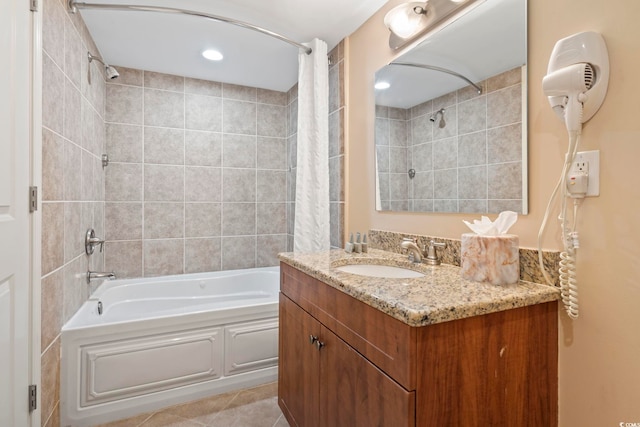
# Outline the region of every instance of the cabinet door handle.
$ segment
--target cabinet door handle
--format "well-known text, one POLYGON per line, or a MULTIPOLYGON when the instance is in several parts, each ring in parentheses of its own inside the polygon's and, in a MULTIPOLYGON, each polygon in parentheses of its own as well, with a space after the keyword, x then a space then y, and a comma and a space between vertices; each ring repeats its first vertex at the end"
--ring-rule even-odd
POLYGON ((316 339, 315 344, 318 350, 319 351, 325 344, 322 342, 316 339))
POLYGON ((309 336, 309 341, 311 345, 312 343, 312 345, 318 341, 318 338, 316 336, 310 335, 309 336))

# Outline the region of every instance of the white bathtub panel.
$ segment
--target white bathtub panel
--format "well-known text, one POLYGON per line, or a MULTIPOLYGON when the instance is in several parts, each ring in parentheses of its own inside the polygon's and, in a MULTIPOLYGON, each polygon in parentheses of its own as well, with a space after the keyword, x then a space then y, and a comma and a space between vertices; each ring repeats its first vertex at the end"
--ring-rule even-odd
POLYGON ((222 348, 222 328, 158 335, 149 338, 121 341, 104 344, 83 346, 81 350, 82 368, 85 373, 86 382, 81 385, 81 407, 110 401, 208 380, 220 377, 222 370, 223 353, 222 348))
POLYGON ((233 375, 253 370, 277 365, 278 351, 278 318, 264 320, 253 322, 249 322, 225 327, 225 375, 233 375))

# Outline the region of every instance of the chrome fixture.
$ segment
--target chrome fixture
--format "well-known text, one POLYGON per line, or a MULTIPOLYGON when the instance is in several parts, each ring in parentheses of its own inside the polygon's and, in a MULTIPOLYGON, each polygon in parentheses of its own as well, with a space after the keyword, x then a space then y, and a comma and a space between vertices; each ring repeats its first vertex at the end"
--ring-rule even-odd
MULTIPOLYGON (((94 60, 104 65, 106 77, 111 80, 119 77, 118 71, 113 67, 108 64, 101 58, 95 55, 93 55, 89 52, 86 53, 88 58, 89 64, 94 60)), ((90 66, 88 72, 88 78, 90 84, 91 82, 91 77, 90 66)))
POLYGON ((407 249, 409 253, 409 260, 415 263, 419 263, 422 262, 423 254, 417 244, 417 239, 413 238, 403 238, 400 246, 404 249, 407 249))
MULTIPOLYGON (((69 0, 68 5, 70 13, 76 13, 78 9, 100 9, 126 11, 154 12, 195 16, 219 22, 227 23, 248 29, 253 30, 288 43, 301 49, 307 54, 311 53, 312 49, 300 43, 294 41, 282 35, 266 29, 256 26, 252 24, 230 18, 220 16, 186 9, 158 6, 143 5, 107 4, 79 2, 74 0, 69 0)), ((476 0, 467 0, 471 2, 476 0)))
POLYGON ((412 168, 408 170, 408 175, 410 179, 413 179, 415 177, 416 173, 415 169, 412 168))
POLYGON ((99 315, 102 315, 103 311, 103 305, 101 301, 98 301, 97 306, 97 310, 99 315))
POLYGON ((409 260, 415 263, 419 263, 423 262, 429 265, 435 266, 441 263, 437 255, 436 248, 444 248, 447 244, 437 242, 433 239, 429 241, 428 246, 423 246, 422 251, 419 247, 415 238, 403 238, 400 247, 409 251, 409 260))
POLYGON ((85 237, 85 251, 87 255, 91 255, 94 251, 96 246, 100 246, 100 252, 104 251, 103 250, 104 240, 96 237, 95 232, 92 228, 87 230, 85 237))
POLYGON ((443 128, 447 125, 444 119, 444 113, 445 109, 441 108, 430 116, 430 121, 434 123, 437 119, 438 115, 440 115, 440 120, 439 125, 438 123, 439 128, 443 128))
POLYGON ((102 154, 101 158, 102 164, 103 169, 109 165, 109 159, 108 154, 102 154))
POLYGON ((439 30, 471 10, 476 6, 480 4, 485 0, 428 0, 424 2, 410 2, 399 5, 392 9, 385 15, 384 24, 390 31, 389 46, 393 49, 397 49, 426 34, 439 30))
POLYGON ((435 240, 430 240, 427 249, 427 255, 424 262, 429 265, 440 265, 441 261, 439 259, 437 255, 436 248, 442 248, 446 247, 446 243, 440 243, 433 241, 435 240))
POLYGON ((406 62, 392 62, 388 65, 394 65, 414 67, 419 68, 446 73, 462 79, 475 88, 478 94, 482 94, 482 88, 478 85, 463 75, 445 68, 423 64, 414 63, 406 62))
POLYGON ((95 280, 104 279, 112 280, 116 279, 116 276, 114 272, 99 272, 87 271, 86 276, 86 280, 87 284, 90 284, 90 282, 95 280))

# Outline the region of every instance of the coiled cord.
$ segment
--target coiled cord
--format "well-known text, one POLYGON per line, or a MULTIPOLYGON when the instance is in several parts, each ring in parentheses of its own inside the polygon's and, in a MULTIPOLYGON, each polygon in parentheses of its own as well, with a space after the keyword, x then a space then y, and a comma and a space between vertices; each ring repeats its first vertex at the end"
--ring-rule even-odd
POLYGON ((564 250, 560 255, 561 260, 559 269, 561 293, 563 304, 567 313, 572 319, 576 319, 579 313, 578 306, 578 297, 576 273, 576 251, 578 239, 575 231, 579 202, 574 201, 573 229, 569 232, 567 224, 567 203, 566 176, 575 157, 580 140, 581 132, 571 131, 569 135, 569 143, 568 154, 565 160, 561 174, 557 184, 553 191, 548 203, 538 235, 538 259, 541 270, 546 281, 550 286, 554 285, 544 266, 542 250, 542 242, 544 233, 554 200, 560 193, 562 197, 559 219, 560 220, 561 236, 564 250))
POLYGON ((569 247, 564 251, 560 253, 560 266, 559 268, 561 295, 564 306, 568 316, 574 319, 578 318, 579 314, 577 281, 576 276, 576 252, 573 247, 569 247))

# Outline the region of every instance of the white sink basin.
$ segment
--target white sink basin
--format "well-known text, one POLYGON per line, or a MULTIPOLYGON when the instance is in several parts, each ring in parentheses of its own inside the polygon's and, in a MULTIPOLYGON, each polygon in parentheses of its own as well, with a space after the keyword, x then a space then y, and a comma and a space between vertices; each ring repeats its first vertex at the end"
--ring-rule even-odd
POLYGON ((383 265, 365 264, 351 264, 346 266, 335 267, 335 269, 340 271, 364 276, 386 278, 413 278, 424 277, 424 274, 416 271, 400 267, 383 265))

